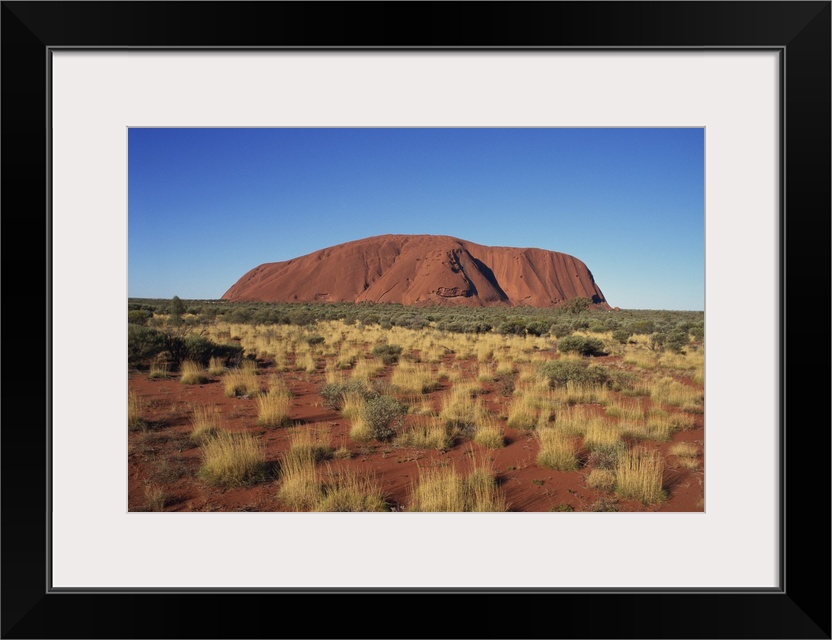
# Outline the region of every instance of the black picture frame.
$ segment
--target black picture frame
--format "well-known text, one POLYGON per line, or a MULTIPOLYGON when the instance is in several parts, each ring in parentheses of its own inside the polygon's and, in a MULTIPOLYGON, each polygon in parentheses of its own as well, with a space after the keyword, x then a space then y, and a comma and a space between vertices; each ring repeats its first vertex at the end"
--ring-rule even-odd
POLYGON ((5 244, 2 283, 6 309, 2 325, 7 368, 3 388, 2 471, 2 638, 203 637, 322 637, 809 638, 830 638, 830 490, 829 369, 823 361, 820 376, 804 359, 825 357, 814 337, 829 321, 830 181, 830 2, 394 2, 10 2, 2 2, 2 203, 5 244), (50 379, 49 198, 49 52, 62 47, 85 48, 410 48, 523 49, 531 47, 631 49, 768 49, 780 52, 782 78, 781 247, 781 495, 781 587, 773 590, 581 591, 507 591, 367 590, 288 592, 203 592, 53 593, 48 577, 50 387, 61 383, 50 379), (309 620, 298 607, 310 602, 321 615, 309 620), (446 629, 445 616, 461 622, 446 629), (820 408, 805 417, 804 407, 820 408))

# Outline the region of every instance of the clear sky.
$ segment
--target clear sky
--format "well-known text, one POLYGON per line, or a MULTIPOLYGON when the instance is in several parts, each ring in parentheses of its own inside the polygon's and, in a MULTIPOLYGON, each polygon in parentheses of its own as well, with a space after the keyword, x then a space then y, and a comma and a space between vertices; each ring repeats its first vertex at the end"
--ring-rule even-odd
POLYGON ((336 244, 387 233, 449 235, 483 245, 542 248, 570 254, 585 262, 610 305, 627 309, 704 310, 704 129, 616 129, 492 128, 282 129, 134 128, 129 130, 128 296, 142 298, 218 299, 246 272, 259 264, 291 259, 336 244))

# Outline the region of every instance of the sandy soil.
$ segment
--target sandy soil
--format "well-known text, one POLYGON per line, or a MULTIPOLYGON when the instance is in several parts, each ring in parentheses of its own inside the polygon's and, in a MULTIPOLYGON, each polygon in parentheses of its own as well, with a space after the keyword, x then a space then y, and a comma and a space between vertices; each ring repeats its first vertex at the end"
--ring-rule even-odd
MULTIPOLYGON (((492 459, 499 485, 504 489, 510 512, 547 512, 566 504, 575 511, 591 511, 603 500, 621 511, 695 512, 704 510, 704 462, 700 454, 698 469, 689 469, 667 451, 676 442, 691 442, 704 452, 703 414, 697 415, 695 428, 675 433, 670 442, 644 441, 644 446, 660 449, 665 460, 664 487, 670 497, 663 503, 648 506, 588 487, 585 478, 591 470, 588 466, 573 472, 556 472, 536 465, 538 447, 533 432, 506 428, 506 447, 494 451, 465 440, 447 452, 404 447, 382 442, 357 443, 349 438, 350 422, 326 406, 318 392, 324 381, 324 371, 320 366, 314 374, 297 371, 280 373, 294 396, 290 419, 327 436, 332 447, 347 446, 353 457, 330 461, 333 466, 372 472, 382 485, 392 512, 407 509, 412 482, 418 477, 418 467, 440 458, 464 472, 476 455, 492 459)), ((289 448, 289 428, 268 429, 256 425, 257 411, 255 398, 225 397, 219 376, 202 385, 182 385, 175 373, 170 379, 150 380, 145 372, 130 371, 128 388, 139 395, 147 405, 144 413, 148 429, 128 433, 129 511, 149 510, 146 486, 161 487, 166 495, 164 511, 288 511, 276 496, 279 483, 276 477, 250 487, 224 489, 208 486, 196 477, 201 463, 200 448, 190 441, 190 410, 195 403, 218 406, 225 429, 256 434, 265 445, 267 462, 275 473, 280 455, 289 448)), ((504 405, 509 401, 494 384, 485 384, 485 405, 497 415, 505 415, 504 405)), ((450 383, 443 382, 441 387, 427 395, 437 412, 450 383)), ((476 376, 476 359, 461 362, 472 378, 476 376)), ((260 362, 260 373, 265 377, 274 370, 260 362)), ((392 368, 387 366, 384 375, 389 376, 392 368)))

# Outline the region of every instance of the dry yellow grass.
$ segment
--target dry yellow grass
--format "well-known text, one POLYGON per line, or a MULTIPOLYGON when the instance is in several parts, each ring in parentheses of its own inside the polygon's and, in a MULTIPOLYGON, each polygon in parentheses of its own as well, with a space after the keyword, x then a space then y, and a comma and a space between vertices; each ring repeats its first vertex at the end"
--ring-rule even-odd
POLYGON ((360 475, 354 471, 346 470, 333 471, 329 470, 329 478, 323 488, 323 493, 313 510, 321 512, 383 512, 388 510, 383 491, 377 480, 371 476, 360 475))
POLYGON ((180 368, 181 375, 180 378, 180 382, 184 384, 206 384, 210 379, 206 370, 197 363, 192 361, 184 361, 180 368))
POLYGON ((420 467, 418 481, 413 485, 409 510, 421 512, 503 512, 508 509, 504 493, 499 488, 495 480, 493 470, 488 463, 480 461, 475 463, 470 472, 465 476, 450 467, 420 467))
POLYGON ((148 376, 151 379, 165 379, 169 377, 169 368, 167 363, 153 362, 150 366, 148 376))
POLYGON ((651 388, 651 396, 656 403, 680 407, 683 411, 696 412, 702 412, 704 407, 704 393, 697 387, 687 385, 668 377, 664 377, 654 382, 651 388))
POLYGON ((378 361, 365 358, 361 358, 356 363, 352 371, 352 378, 368 382, 373 378, 377 376, 380 372, 384 370, 384 364, 378 361))
POLYGON ((238 486, 264 480, 267 472, 264 448, 258 440, 249 434, 220 431, 215 435, 205 440, 201 446, 203 463, 198 476, 207 483, 222 486, 238 486))
POLYGON ((128 429, 131 431, 145 430, 147 426, 146 420, 144 419, 145 403, 143 399, 135 392, 130 391, 128 395, 128 429))
POLYGON ((472 512, 505 512, 508 508, 505 493, 497 486, 493 465, 484 459, 478 459, 465 478, 465 510, 472 512))
POLYGON ((307 427, 298 426, 292 428, 289 439, 290 443, 290 447, 284 456, 287 458, 293 458, 299 460, 304 460, 308 458, 315 462, 331 456, 333 449, 327 438, 321 436, 321 434, 307 427))
POLYGON ((539 444, 539 451, 537 457, 537 463, 543 467, 560 471, 575 471, 578 467, 578 461, 576 456, 577 448, 573 437, 556 428, 549 428, 536 431, 535 434, 539 444))
POLYGON ((620 442, 621 434, 618 427, 615 423, 606 421, 600 418, 589 420, 586 427, 583 444, 589 450, 614 448, 620 442))
POLYGON ((623 359, 624 364, 632 365, 647 370, 654 370, 658 365, 658 358, 656 354, 643 348, 635 347, 631 348, 627 347, 623 359))
POLYGON ((222 375, 225 371, 225 366, 224 362, 221 358, 215 357, 211 357, 209 361, 208 370, 208 374, 212 376, 218 376, 222 375))
POLYGON ((587 476, 586 481, 588 486, 603 491, 611 491, 615 489, 616 483, 616 476, 615 471, 608 469, 593 469, 587 476))
POLYGON ((567 381, 566 385, 556 387, 547 392, 550 401, 566 404, 583 404, 594 403, 605 404, 610 401, 610 390, 605 386, 587 383, 577 383, 573 381, 567 381))
POLYGON ((259 379, 255 371, 249 366, 245 367, 230 369, 223 375, 223 380, 224 392, 227 397, 244 396, 255 396, 261 392, 259 379))
POLYGON ((483 413, 475 424, 473 436, 474 442, 491 449, 501 448, 505 446, 505 436, 503 427, 499 419, 489 414, 483 413))
POLYGON ((191 432, 190 436, 191 440, 199 442, 217 434, 220 430, 221 426, 220 421, 220 413, 218 408, 214 406, 204 405, 195 405, 192 411, 191 420, 191 432))
POLYGON ((460 384, 454 386, 449 393, 442 398, 442 403, 439 417, 448 427, 464 430, 469 430, 473 428, 484 411, 482 403, 478 398, 472 397, 470 386, 460 384))
POLYGON ((659 452, 640 447, 636 447, 621 457, 616 468, 616 492, 621 496, 638 500, 645 504, 653 504, 663 501, 666 497, 662 487, 664 464, 659 452))
POLYGON ((257 424, 263 426, 273 428, 284 426, 289 423, 289 412, 291 404, 291 399, 288 395, 278 392, 276 393, 270 393, 256 397, 258 416, 257 424))
POLYGON ((465 511, 466 504, 465 495, 465 483, 461 475, 451 467, 420 467, 418 480, 414 483, 411 493, 410 511, 425 512, 460 512, 465 511))
POLYGON ((400 446, 407 446, 425 449, 447 450, 451 448, 458 434, 439 419, 433 416, 420 415, 411 417, 406 427, 396 438, 395 443, 400 446))
POLYGON ((565 434, 575 436, 584 436, 587 428, 597 417, 592 407, 588 405, 575 405, 573 406, 564 406, 555 411, 555 419, 554 428, 565 434))
POLYGON ((148 510, 156 512, 162 512, 167 503, 167 495, 164 489, 158 485, 148 484, 145 487, 144 492, 148 510))
POLYGON ((356 415, 350 418, 351 426, 350 425, 349 435, 351 439, 358 441, 368 441, 373 439, 373 432, 371 427, 364 417, 363 410, 356 415))
POLYGON ((390 382, 395 387, 404 393, 422 394, 427 393, 435 389, 439 386, 439 382, 432 372, 429 365, 412 363, 407 361, 401 361, 393 370, 390 382))
POLYGON ((284 379, 279 375, 274 374, 268 377, 268 393, 272 395, 282 395, 291 398, 292 394, 284 379))
POLYGON ((697 469, 699 466, 698 455, 699 457, 699 447, 693 443, 685 442, 681 442, 673 445, 669 448, 669 453, 678 457, 680 463, 684 466, 693 469, 697 469))
POLYGON ((354 420, 360 417, 363 413, 366 402, 365 396, 361 392, 355 391, 349 391, 344 394, 341 410, 342 415, 349 420, 354 420))
POLYGON ((277 497, 291 509, 297 511, 308 511, 314 509, 323 497, 323 488, 317 474, 314 458, 310 456, 288 455, 281 457, 280 472, 280 484, 277 497))
POLYGON ((537 402, 536 398, 530 394, 525 393, 511 400, 508 407, 507 426, 514 429, 523 429, 525 430, 534 429, 537 424, 538 418, 538 413, 536 408, 537 402))
POLYGON ((643 420, 645 416, 644 410, 644 406, 640 398, 617 397, 606 406, 605 412, 608 416, 620 418, 627 421, 636 421, 643 420))

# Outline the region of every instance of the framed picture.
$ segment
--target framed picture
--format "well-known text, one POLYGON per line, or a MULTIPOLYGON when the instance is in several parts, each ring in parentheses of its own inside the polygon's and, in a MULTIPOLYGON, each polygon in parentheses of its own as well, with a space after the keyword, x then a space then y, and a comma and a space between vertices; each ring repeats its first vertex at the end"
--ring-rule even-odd
MULTIPOLYGON (((43 358, 14 354, 7 413, 22 399, 47 411, 41 428, 3 430, 3 580, 3 637, 245 637, 292 634, 270 612, 307 599, 327 613, 307 631, 313 637, 461 635, 399 606, 417 599, 460 598, 476 607, 523 605, 533 624, 511 621, 499 635, 573 637, 829 637, 829 429, 813 429, 809 443, 799 438, 805 419, 788 424, 789 408, 813 405, 829 391, 802 363, 788 368, 787 343, 806 345, 806 305, 827 311, 830 177, 830 2, 635 3, 509 3, 2 3, 4 192, 9 258, 5 294, 12 305, 45 299, 45 327, 30 313, 7 313, 7 360, 23 328, 45 335, 43 358), (132 513, 127 509, 124 423, 126 353, 128 130, 139 127, 448 128, 522 127, 625 128, 700 128, 705 134, 706 499, 704 511, 683 513, 481 514, 402 514, 132 513), (819 300, 794 302, 789 323, 786 291, 800 291, 809 273, 819 300), (795 507, 810 487, 826 517, 795 507), (185 612, 177 629, 161 626, 153 611, 185 612), (41 377, 46 362, 46 393, 21 383, 41 377), (363 623, 355 604, 372 607, 372 619, 363 623), (821 460, 807 460, 807 450, 824 452, 821 460)), ((465 634, 490 637, 499 623, 482 620, 465 634)))

